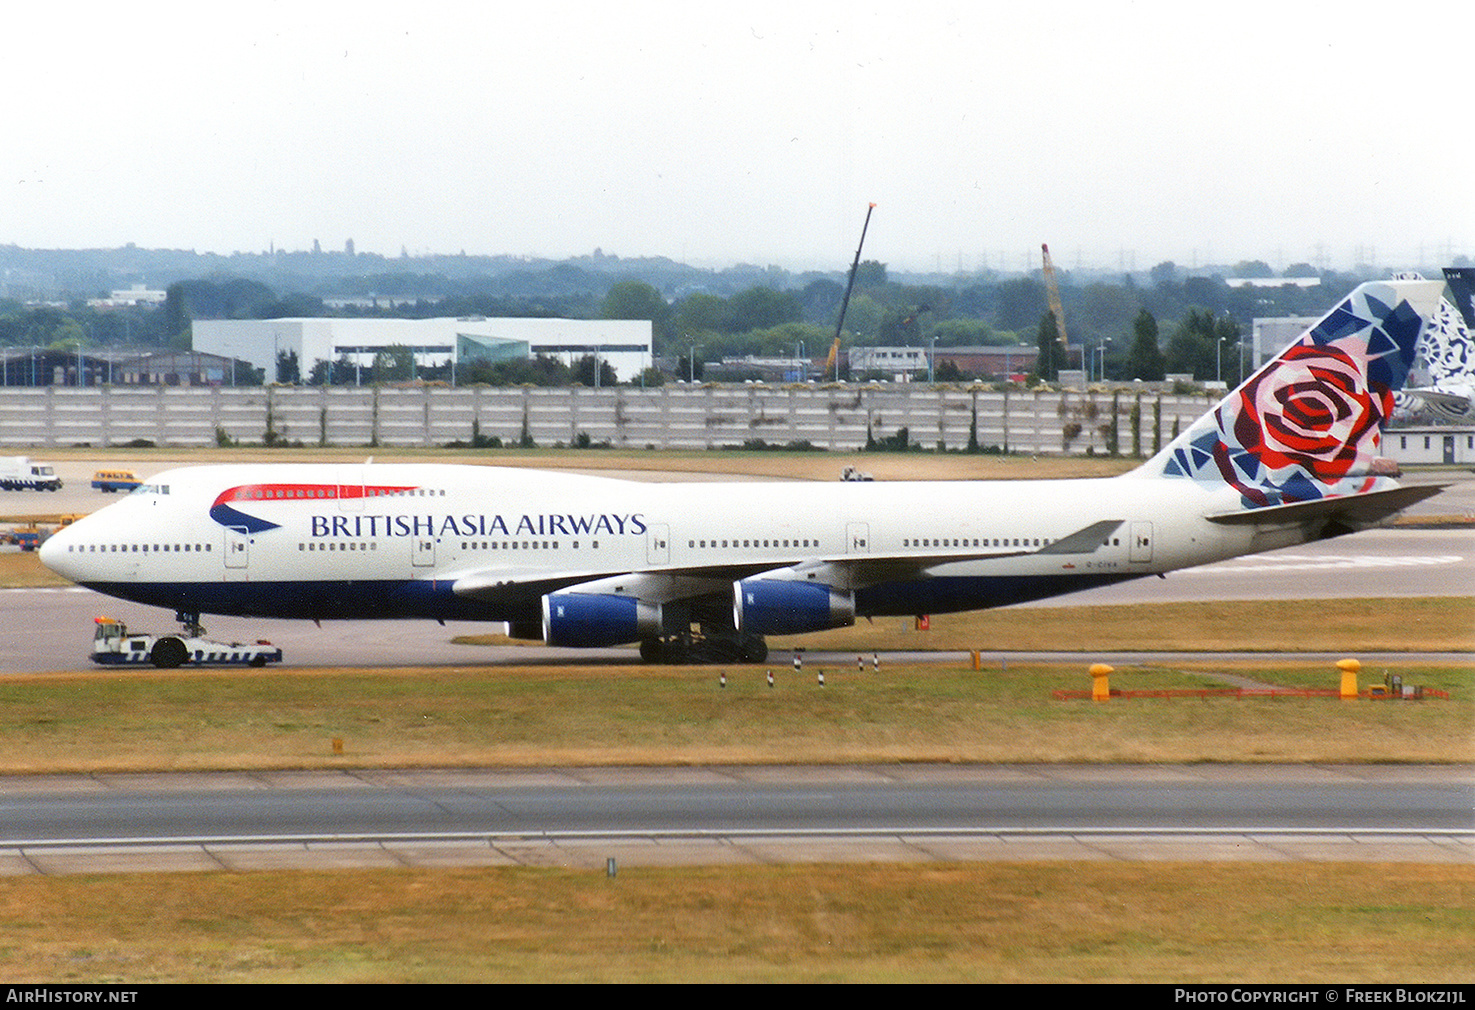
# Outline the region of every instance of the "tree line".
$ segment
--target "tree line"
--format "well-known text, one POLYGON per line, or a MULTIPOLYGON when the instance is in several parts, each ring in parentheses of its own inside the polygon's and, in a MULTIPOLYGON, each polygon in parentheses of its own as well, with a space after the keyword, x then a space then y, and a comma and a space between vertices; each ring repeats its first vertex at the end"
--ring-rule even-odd
MULTIPOLYGON (((842 346, 906 346, 932 348, 1034 344, 1040 349, 1038 374, 1049 380, 1066 366, 1115 380, 1158 379, 1169 373, 1190 373, 1198 380, 1238 380, 1251 319, 1257 316, 1319 315, 1331 307, 1328 301, 1362 278, 1323 274, 1320 286, 1230 287, 1222 277, 1191 274, 1165 262, 1146 275, 1075 283, 1066 271, 1060 287, 1066 332, 1074 354, 1068 361, 1059 352, 1059 323, 1049 311, 1045 285, 1037 275, 957 277, 949 284, 893 280, 883 262, 862 262, 845 319, 842 346)), ((258 279, 218 277, 171 283, 163 305, 100 309, 81 304, 33 306, 0 300, 0 346, 69 349, 101 347, 188 348, 193 319, 258 319, 325 316, 421 317, 450 315, 638 319, 652 322, 655 355, 679 378, 695 377, 701 362, 744 356, 825 358, 833 340, 844 285, 833 277, 813 276, 790 288, 757 283, 725 296, 702 289, 665 291, 639 276, 613 280, 600 296, 584 291, 553 295, 464 290, 443 297, 334 307, 319 294, 276 290, 258 279)), ((568 366, 551 360, 457 367, 456 382, 563 384, 593 380, 593 362, 568 366)), ((387 353, 371 367, 323 361, 306 370, 285 369, 305 383, 363 382, 366 367, 378 382, 408 377, 452 379, 406 363, 403 354, 387 353)), ((940 379, 981 378, 953 369, 936 375, 940 379)), ((1241 264, 1252 276, 1263 264, 1241 264)), ((660 375, 646 374, 646 385, 660 380, 660 375)), ((394 287, 391 278, 378 278, 384 288, 394 287)))

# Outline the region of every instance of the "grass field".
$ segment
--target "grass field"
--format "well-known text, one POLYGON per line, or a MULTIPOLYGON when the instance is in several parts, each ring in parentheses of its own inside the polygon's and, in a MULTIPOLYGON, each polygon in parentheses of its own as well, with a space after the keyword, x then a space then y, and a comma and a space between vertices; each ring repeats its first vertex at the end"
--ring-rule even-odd
MULTIPOLYGON (((626 868, 612 881, 601 871, 520 867, 0 878, 0 975, 16 982, 80 982, 829 981, 1466 982, 1475 968, 1475 867, 1454 865, 1023 862, 626 868)), ((997 669, 916 665, 857 675, 852 668, 830 671, 824 688, 781 668, 771 690, 757 668, 731 669, 724 689, 711 668, 490 669, 375 671, 113 671, 0 678, 0 771, 394 766, 398 765, 786 761, 1470 761, 1475 672, 1468 665, 1403 670, 1406 681, 1449 690, 1451 701, 1412 703, 1319 700, 1053 701, 1051 688, 1086 686, 1080 665, 997 669), (346 740, 345 755, 332 755, 332 736, 346 740)), ((1242 664, 1232 668, 1122 669, 1118 687, 1198 687, 1224 671, 1286 685, 1326 685, 1332 673, 1321 664, 1242 664)))
MULTIPOLYGON (((1144 862, 811 865, 626 868, 612 881, 600 871, 520 867, 0 878, 0 974, 14 982, 838 981, 1191 982, 1466 982, 1475 970, 1475 867, 1463 866, 1144 862)), ((1450 702, 1343 702, 1332 700, 1053 701, 1051 688, 1086 686, 1080 666, 991 669, 917 665, 863 674, 833 669, 822 688, 783 669, 771 690, 757 668, 731 669, 724 689, 711 668, 498 669, 397 671, 108 672, 0 678, 0 771, 500 764, 780 761, 1470 761, 1475 672, 1468 665, 1402 670, 1406 681, 1449 690, 1450 702), (332 755, 331 736, 345 738, 345 755, 332 755)), ((1123 669, 1118 687, 1196 686, 1222 671, 1287 685, 1325 685, 1332 674, 1320 664, 1242 664, 1232 669, 1123 669)))
MULTIPOLYGON (((858 674, 852 666, 828 670, 822 689, 812 664, 801 679, 779 666, 774 689, 767 688, 762 667, 730 668, 724 689, 714 668, 526 667, 403 670, 121 671, 7 676, 0 680, 0 773, 229 769, 934 761, 955 762, 1195 762, 1203 761, 1464 762, 1475 760, 1470 728, 1475 725, 1475 664, 1398 668, 1404 682, 1450 692, 1450 701, 1348 703, 1317 698, 1057 701, 1051 691, 1089 689, 1084 664, 990 668, 920 664, 858 674), (344 741, 343 755, 332 751, 334 738, 344 741)), ((1328 665, 1285 663, 1126 668, 1113 675, 1113 687, 1141 690, 1221 686, 1223 673, 1284 686, 1337 687, 1339 673, 1328 665)), ((1363 683, 1383 675, 1370 669, 1363 683)))
POLYGON ((1283 983, 1436 982, 1467 985, 1475 970, 1475 867, 1414 865, 1097 863, 819 865, 623 870, 613 881, 594 871, 512 868, 0 879, 0 974, 13 984, 27 982, 1030 982, 1283 983))

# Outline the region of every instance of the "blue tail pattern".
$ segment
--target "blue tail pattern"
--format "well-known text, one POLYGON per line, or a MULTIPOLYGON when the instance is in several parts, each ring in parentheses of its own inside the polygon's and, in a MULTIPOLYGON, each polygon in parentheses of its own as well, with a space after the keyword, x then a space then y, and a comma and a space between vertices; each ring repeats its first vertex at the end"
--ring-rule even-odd
POLYGON ((1271 360, 1143 468, 1166 476, 1227 483, 1239 491, 1246 508, 1279 505, 1371 490, 1377 482, 1372 463, 1380 454, 1382 429, 1393 408, 1393 393, 1403 387, 1415 358, 1415 348, 1426 320, 1437 306, 1443 283, 1413 281, 1363 284, 1275 359, 1271 360))

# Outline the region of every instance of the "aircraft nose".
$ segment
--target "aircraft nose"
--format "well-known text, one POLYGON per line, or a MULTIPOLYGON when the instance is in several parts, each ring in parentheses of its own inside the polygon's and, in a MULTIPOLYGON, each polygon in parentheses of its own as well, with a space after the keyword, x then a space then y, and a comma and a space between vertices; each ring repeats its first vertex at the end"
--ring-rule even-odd
POLYGON ((76 568, 69 560, 76 556, 69 551, 69 546, 77 540, 72 527, 66 527, 49 536, 39 549, 39 557, 43 565, 57 574, 76 582, 76 568))

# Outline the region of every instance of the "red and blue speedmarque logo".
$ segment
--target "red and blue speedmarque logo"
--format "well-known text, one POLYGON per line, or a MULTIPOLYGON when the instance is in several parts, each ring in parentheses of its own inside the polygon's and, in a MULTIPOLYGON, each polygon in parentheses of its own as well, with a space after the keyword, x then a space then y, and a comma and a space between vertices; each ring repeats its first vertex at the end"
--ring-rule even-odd
POLYGON ((325 484, 288 484, 268 483, 236 486, 221 493, 210 507, 209 516, 220 525, 233 529, 242 529, 254 534, 277 528, 281 525, 235 508, 235 503, 304 500, 320 501, 334 499, 349 499, 386 496, 413 490, 414 486, 384 486, 325 484))

